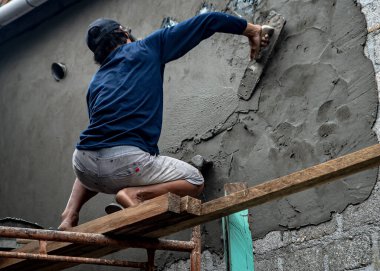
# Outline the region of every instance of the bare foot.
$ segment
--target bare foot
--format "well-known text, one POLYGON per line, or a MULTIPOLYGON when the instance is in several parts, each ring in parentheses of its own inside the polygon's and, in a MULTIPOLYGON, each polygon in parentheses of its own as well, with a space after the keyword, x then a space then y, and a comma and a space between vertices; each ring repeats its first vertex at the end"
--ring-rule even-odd
POLYGON ((138 204, 143 202, 144 200, 142 196, 139 188, 129 187, 131 188, 125 188, 119 191, 116 195, 116 201, 120 204, 125 208, 132 207, 138 205, 138 204))
POLYGON ((77 226, 79 221, 79 214, 77 213, 73 213, 69 214, 68 212, 64 212, 61 216, 62 221, 59 227, 58 228, 59 230, 63 230, 64 231, 69 229, 70 228, 77 226))

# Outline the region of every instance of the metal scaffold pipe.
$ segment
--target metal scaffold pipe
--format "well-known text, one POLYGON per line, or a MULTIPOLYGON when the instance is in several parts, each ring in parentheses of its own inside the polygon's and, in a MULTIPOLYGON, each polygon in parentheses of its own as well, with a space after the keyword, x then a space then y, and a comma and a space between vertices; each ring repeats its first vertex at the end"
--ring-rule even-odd
POLYGON ((87 258, 83 257, 63 256, 56 255, 38 254, 31 253, 15 252, 10 252, 0 251, 0 257, 9 258, 17 258, 22 259, 39 260, 48 261, 61 262, 65 262, 85 264, 105 265, 110 266, 131 267, 135 268, 139 268, 146 269, 146 263, 142 262, 134 262, 122 260, 106 259, 87 258))
POLYGON ((110 246, 114 246, 120 248, 143 248, 159 250, 166 250, 190 252, 194 249, 195 245, 193 241, 162 240, 139 237, 138 239, 134 238, 124 239, 116 239, 99 234, 62 231, 47 230, 23 228, 0 226, 0 236, 4 237, 13 238, 32 239, 36 240, 53 241, 75 243, 89 245, 110 246))

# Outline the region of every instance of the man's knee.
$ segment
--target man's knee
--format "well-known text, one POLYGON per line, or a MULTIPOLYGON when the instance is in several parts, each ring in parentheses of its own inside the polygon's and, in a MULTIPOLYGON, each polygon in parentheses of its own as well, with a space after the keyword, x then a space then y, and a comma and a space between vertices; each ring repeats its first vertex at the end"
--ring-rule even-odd
POLYGON ((120 190, 116 193, 115 198, 115 200, 119 203, 121 202, 124 197, 125 197, 126 193, 123 188, 122 190, 120 190))

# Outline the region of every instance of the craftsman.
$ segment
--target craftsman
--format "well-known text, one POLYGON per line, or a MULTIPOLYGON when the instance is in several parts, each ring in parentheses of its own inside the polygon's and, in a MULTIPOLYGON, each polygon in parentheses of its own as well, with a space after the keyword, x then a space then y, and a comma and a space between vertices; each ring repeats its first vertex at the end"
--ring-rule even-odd
POLYGON ((81 133, 80 138, 73 155, 73 168, 77 177, 72 188, 72 192, 62 216, 62 220, 59 229, 65 230, 78 224, 80 210, 83 204, 99 192, 116 195, 116 201, 124 207, 134 206, 146 200, 171 192, 181 196, 189 195, 195 197, 200 194, 204 186, 204 180, 199 170, 189 164, 174 158, 159 155, 158 142, 161 133, 163 109, 163 77, 165 64, 181 57, 201 42, 217 32, 246 35, 250 41, 250 58, 256 58, 261 47, 268 46, 269 36, 261 34, 262 26, 248 23, 243 19, 222 13, 212 12, 196 16, 172 27, 161 29, 138 41, 131 35, 131 31, 113 20, 105 19, 98 19, 89 26, 86 39, 88 47, 94 54, 95 62, 101 66, 93 77, 88 87, 87 100, 89 119, 88 128, 81 133))

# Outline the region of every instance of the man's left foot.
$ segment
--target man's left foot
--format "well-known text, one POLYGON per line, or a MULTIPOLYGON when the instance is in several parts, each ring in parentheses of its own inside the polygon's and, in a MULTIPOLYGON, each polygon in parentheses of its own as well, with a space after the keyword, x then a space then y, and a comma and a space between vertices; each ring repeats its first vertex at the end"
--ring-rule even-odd
POLYGON ((79 214, 75 212, 69 212, 65 211, 61 216, 62 221, 60 225, 58 226, 58 230, 60 230, 64 231, 68 229, 72 228, 78 225, 79 219, 79 214))
POLYGON ((72 223, 66 221, 62 221, 61 223, 56 230, 61 231, 65 231, 72 228, 76 226, 77 225, 73 225, 72 223))

